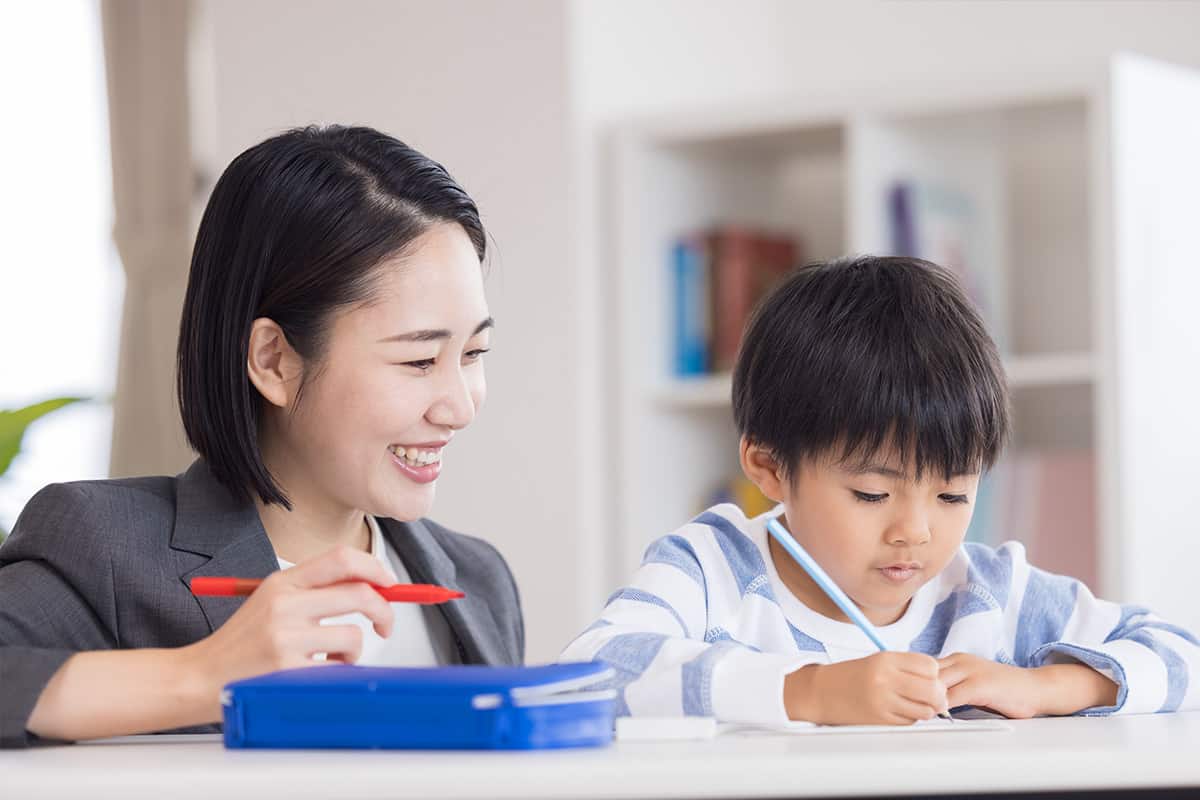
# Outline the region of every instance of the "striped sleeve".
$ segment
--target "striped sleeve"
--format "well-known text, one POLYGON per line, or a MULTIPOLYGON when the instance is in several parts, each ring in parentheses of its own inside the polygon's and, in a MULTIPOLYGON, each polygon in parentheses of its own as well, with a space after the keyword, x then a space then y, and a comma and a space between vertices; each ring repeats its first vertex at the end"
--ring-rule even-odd
POLYGON ((1200 708, 1200 681, 1191 680, 1192 675, 1200 676, 1200 643, 1194 634, 1161 619, 1144 607, 1113 603, 1096 598, 1083 582, 1034 568, 1026 562, 1023 546, 1010 542, 1000 549, 1011 561, 1011 584, 1007 589, 1006 620, 1013 663, 1023 667, 1039 667, 1047 664, 1076 662, 1091 666, 1119 686, 1116 705, 1083 710, 1082 715, 1097 715, 1166 712, 1200 708))
POLYGON ((722 721, 775 725, 788 721, 783 704, 783 677, 805 664, 824 659, 824 653, 790 654, 765 653, 733 639, 725 630, 708 631, 708 603, 718 599, 709 597, 706 578, 693 539, 678 533, 658 540, 649 547, 641 565, 629 585, 610 596, 600 618, 566 648, 562 660, 597 660, 607 663, 617 673, 609 685, 619 690, 618 714, 638 716, 713 716, 722 721))

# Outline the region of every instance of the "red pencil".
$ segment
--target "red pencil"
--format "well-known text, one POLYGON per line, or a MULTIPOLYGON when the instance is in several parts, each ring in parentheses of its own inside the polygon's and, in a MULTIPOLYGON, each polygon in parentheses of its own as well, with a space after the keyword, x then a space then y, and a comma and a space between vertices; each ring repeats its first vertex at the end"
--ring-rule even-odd
MULTIPOLYGON (((465 597, 464 593, 429 584, 396 584, 389 586, 382 586, 370 584, 382 597, 390 602, 399 602, 423 604, 438 604, 465 597)), ((198 577, 191 580, 190 586, 193 593, 198 596, 248 596, 262 583, 261 579, 253 579, 229 577, 198 577)))

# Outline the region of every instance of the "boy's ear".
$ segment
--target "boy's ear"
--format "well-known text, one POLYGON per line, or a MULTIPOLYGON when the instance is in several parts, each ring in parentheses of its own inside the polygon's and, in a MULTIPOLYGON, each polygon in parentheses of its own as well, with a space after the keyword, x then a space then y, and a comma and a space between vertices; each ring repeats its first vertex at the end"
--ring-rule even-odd
POLYGON ((303 369, 303 360, 288 342, 280 326, 269 318, 259 318, 252 323, 247 358, 247 369, 250 380, 266 401, 279 408, 289 408, 294 404, 303 369))
POLYGON ((782 468, 770 452, 758 445, 750 442, 743 435, 739 444, 739 458, 741 467, 747 478, 757 486, 764 496, 776 503, 784 502, 784 488, 786 479, 782 468))

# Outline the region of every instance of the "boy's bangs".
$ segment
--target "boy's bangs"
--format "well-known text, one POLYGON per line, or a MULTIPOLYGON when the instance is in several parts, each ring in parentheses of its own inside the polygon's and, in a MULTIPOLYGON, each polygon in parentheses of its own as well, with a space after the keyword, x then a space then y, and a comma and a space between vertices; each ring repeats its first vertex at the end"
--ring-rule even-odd
POLYGON ((893 375, 847 370, 843 378, 845 385, 831 392, 830 396, 851 400, 828 410, 830 418, 812 428, 834 434, 829 442, 817 443, 811 452, 828 452, 839 465, 854 469, 889 464, 920 481, 927 473, 949 479, 956 476, 980 473, 992 467, 1003 449, 1007 415, 1001 405, 1005 396, 1004 387, 992 386, 996 373, 985 370, 980 374, 939 381, 937 376, 893 375), (949 386, 974 387, 975 391, 951 392, 949 386))

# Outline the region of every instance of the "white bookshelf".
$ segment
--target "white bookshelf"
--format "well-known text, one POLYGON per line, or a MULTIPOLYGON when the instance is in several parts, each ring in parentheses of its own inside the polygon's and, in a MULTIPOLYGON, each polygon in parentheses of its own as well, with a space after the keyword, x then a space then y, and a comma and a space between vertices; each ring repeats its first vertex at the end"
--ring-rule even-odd
POLYGON ((1034 451, 1092 453, 1092 501, 1083 510, 1096 560, 1096 590, 1109 596, 1151 604, 1200 624, 1197 606, 1166 586, 1162 562, 1140 552, 1151 546, 1200 561, 1200 524, 1182 499, 1166 499, 1169 468, 1184 470, 1162 429, 1200 437, 1200 425, 1189 411, 1161 400, 1185 363, 1200 364, 1200 345, 1191 327, 1200 290, 1200 269, 1184 264, 1198 229, 1176 213, 1171 230, 1154 226, 1165 195, 1200 219, 1198 200, 1185 189, 1200 183, 1195 153, 1173 156, 1163 147, 1185 148, 1179 134, 1165 135, 1164 128, 1200 126, 1200 80, 1180 70, 1124 55, 1093 83, 1027 89, 1018 85, 962 87, 961 92, 924 96, 919 88, 628 122, 614 135, 610 194, 615 328, 613 448, 608 460, 616 508, 614 580, 635 567, 646 544, 694 515, 712 489, 737 469, 728 374, 676 379, 670 371, 669 253, 676 236, 724 222, 794 233, 804 244, 804 260, 891 250, 882 205, 885 187, 900 178, 931 180, 960 188, 972 201, 977 233, 974 263, 986 277, 986 316, 1000 344, 1014 399, 1013 459, 1034 451), (1162 286, 1135 276, 1169 270, 1162 286), (1155 247, 1146 237, 1162 237, 1175 247, 1155 247), (1142 145, 1159 148, 1148 167, 1142 145), (1153 340, 1154 358, 1138 349, 1153 340), (1160 523, 1152 529, 1141 518, 1147 514, 1160 523), (1180 530, 1168 535, 1169 518, 1180 530), (1160 332, 1147 339, 1146 325, 1160 332))
MULTIPOLYGON (((1078 353, 1056 353, 1005 358, 1005 370, 1012 388, 1068 386, 1092 383, 1096 368, 1091 352, 1078 353)), ((680 409, 717 408, 730 408, 732 375, 728 373, 715 373, 696 377, 666 379, 654 391, 655 400, 663 407, 680 409)))

